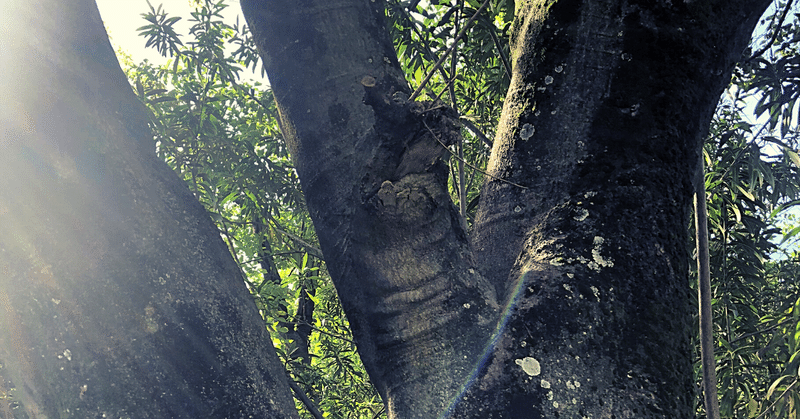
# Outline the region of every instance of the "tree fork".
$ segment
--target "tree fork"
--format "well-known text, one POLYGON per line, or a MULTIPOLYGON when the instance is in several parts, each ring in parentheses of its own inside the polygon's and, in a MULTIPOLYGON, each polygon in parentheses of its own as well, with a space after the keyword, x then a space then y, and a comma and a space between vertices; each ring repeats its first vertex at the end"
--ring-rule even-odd
POLYGON ((558 417, 690 417, 693 407, 689 330, 687 230, 697 150, 724 84, 768 0, 668 2, 562 0, 517 2, 512 44, 512 80, 490 162, 470 246, 445 189, 443 175, 425 142, 414 142, 416 118, 394 93, 409 93, 383 25, 381 3, 351 0, 332 4, 312 1, 300 8, 286 2, 249 0, 241 3, 267 68, 329 269, 353 328, 366 368, 387 403, 390 417, 406 418, 448 416, 463 418, 558 417), (484 321, 498 318, 493 301, 509 302, 495 329, 484 321), (464 363, 428 356, 445 352, 466 357, 464 363), (495 287, 496 300, 485 286, 495 287))

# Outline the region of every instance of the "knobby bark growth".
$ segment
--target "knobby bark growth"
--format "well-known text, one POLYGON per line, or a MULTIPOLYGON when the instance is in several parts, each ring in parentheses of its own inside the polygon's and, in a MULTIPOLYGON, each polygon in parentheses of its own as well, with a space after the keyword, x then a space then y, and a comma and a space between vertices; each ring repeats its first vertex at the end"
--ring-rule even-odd
POLYGON ((267 69, 321 245, 367 369, 388 406, 391 418, 619 417, 692 417, 694 396, 691 365, 687 230, 697 155, 718 98, 768 1, 723 0, 665 1, 605 0, 518 1, 512 38, 512 79, 489 165, 476 222, 470 232, 464 231, 447 193, 441 155, 457 134, 453 113, 437 103, 404 101, 410 89, 402 75, 384 25, 381 1, 350 0, 305 2, 242 0, 242 6, 267 69))
POLYGON ((0 119, 0 377, 4 417, 49 418, 72 417, 190 418, 209 417, 297 418, 284 371, 240 273, 208 215, 176 175, 155 154, 146 110, 134 95, 116 59, 93 0, 36 0, 5 3, 0 44, 0 119))

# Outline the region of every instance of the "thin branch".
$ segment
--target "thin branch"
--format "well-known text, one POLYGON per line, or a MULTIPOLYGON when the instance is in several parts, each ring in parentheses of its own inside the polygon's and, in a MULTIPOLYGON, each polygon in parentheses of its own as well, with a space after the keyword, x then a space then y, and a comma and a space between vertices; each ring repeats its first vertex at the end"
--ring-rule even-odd
POLYGON ((316 406, 310 399, 303 391, 296 382, 287 376, 287 380, 291 389, 292 389, 296 396, 304 405, 311 414, 317 419, 324 419, 323 415, 316 406))
POLYGON ((702 372, 704 404, 708 419, 720 419, 719 401, 717 393, 717 383, 715 359, 714 355, 713 314, 711 304, 711 294, 709 252, 708 237, 706 195, 704 176, 704 153, 702 149, 698 157, 698 165, 694 183, 694 201, 698 278, 698 296, 700 341, 702 372))
POLYGON ((793 0, 789 0, 786 5, 781 16, 777 26, 776 26, 773 34, 767 44, 765 45, 745 61, 749 62, 754 59, 761 55, 771 48, 773 44, 777 38, 780 32, 781 27, 792 5, 793 0))
POLYGON ((489 25, 489 32, 492 39, 497 49, 499 55, 506 71, 508 77, 511 78, 511 67, 506 56, 505 55, 501 45, 497 36, 493 25, 489 25))
MULTIPOLYGON (((477 167, 466 161, 462 159, 463 163, 474 170, 475 170, 494 180, 502 182, 524 189, 528 189, 528 187, 519 184, 500 178, 494 176, 477 167)), ((428 130, 438 143, 447 150, 450 151, 447 145, 443 143, 427 124, 423 120, 423 123, 428 130)))
POLYGON ((490 0, 485 0, 484 2, 476 12, 466 23, 462 29, 454 39, 452 44, 436 63, 434 67, 423 80, 421 83, 409 98, 408 101, 414 101, 424 87, 433 75, 436 70, 440 68, 443 62, 447 59, 449 55, 469 28, 472 23, 477 17, 489 4, 490 0))
POLYGON ((275 221, 272 219, 273 225, 273 229, 282 234, 286 236, 296 243, 304 247, 308 252, 310 254, 320 259, 325 260, 321 249, 307 242, 300 237, 288 231, 283 230, 277 226, 275 221))
MULTIPOLYGON (((270 221, 273 223, 272 228, 276 231, 286 236, 291 240, 305 248, 311 256, 317 257, 319 259, 324 260, 323 254, 320 248, 313 245, 303 239, 295 234, 280 228, 276 220, 270 217, 270 221)), ((229 223, 238 225, 259 224, 265 227, 268 226, 262 223, 248 221, 235 221, 218 214, 223 220, 229 223)))
POLYGON ((766 413, 770 411, 777 403, 780 399, 784 397, 793 386, 798 383, 798 379, 796 377, 795 379, 781 394, 771 405, 764 410, 764 412, 754 419, 760 419, 764 417, 765 417, 766 413))
MULTIPOLYGON (((450 77, 450 82, 446 85, 449 91, 452 108, 458 113, 457 103, 455 93, 454 83, 456 78, 457 71, 458 51, 454 44, 452 49, 450 77)), ((454 29, 456 33, 460 32, 459 27, 461 15, 461 10, 463 7, 463 0, 459 4, 459 8, 453 8, 451 11, 455 10, 457 12, 454 24, 454 29)))
POLYGON ((482 141, 491 148, 493 146, 493 142, 473 123, 464 117, 463 116, 458 119, 466 128, 474 134, 482 141))
MULTIPOLYGON (((434 103, 438 102, 445 91, 449 91, 450 93, 451 98, 455 96, 452 90, 453 85, 455 80, 455 75, 451 78, 445 77, 445 80, 449 80, 448 81, 446 85, 436 96, 433 101, 434 103)), ((428 88, 425 89, 429 91, 429 95, 432 90, 428 88)), ((443 71, 441 72, 445 75, 447 74, 443 71)))
POLYGON ((790 318, 773 326, 763 330, 747 333, 739 337, 728 342, 730 344, 755 336, 766 333, 770 332, 786 324, 797 321, 793 318, 790 318))
MULTIPOLYGON (((459 135, 459 141, 456 146, 458 158, 458 189, 460 220, 463 228, 467 231, 466 210, 467 205, 466 198, 464 160, 464 139, 459 135)), ((458 50, 454 46, 452 50, 451 67, 450 73, 452 78, 450 83, 448 83, 448 88, 453 109, 458 114, 457 100, 455 94, 454 82, 456 78, 457 72, 458 50)), ((463 6, 463 0, 459 4, 458 14, 455 20, 455 31, 459 33, 459 20, 461 17, 460 13, 463 6)))
POLYGON ((477 171, 473 170, 470 175, 470 177, 467 183, 467 190, 469 190, 472 186, 474 180, 476 176, 477 171))

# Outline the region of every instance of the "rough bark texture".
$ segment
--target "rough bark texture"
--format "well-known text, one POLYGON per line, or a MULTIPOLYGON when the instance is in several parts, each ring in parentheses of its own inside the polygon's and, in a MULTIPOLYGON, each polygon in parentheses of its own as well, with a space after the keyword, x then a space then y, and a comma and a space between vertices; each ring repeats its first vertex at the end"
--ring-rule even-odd
POLYGON ((687 241, 692 179, 700 143, 719 96, 768 0, 670 1, 600 0, 518 1, 512 52, 514 71, 489 169, 491 175, 520 185, 492 180, 485 185, 470 247, 447 196, 439 153, 426 124, 448 144, 447 111, 425 111, 429 104, 404 102, 395 92, 407 92, 381 20, 381 1, 302 2, 245 0, 242 5, 268 71, 322 247, 366 365, 394 417, 525 418, 597 418, 692 417, 694 396, 689 345, 690 322, 687 241), (494 286, 498 301, 506 305, 493 336, 486 324, 495 317, 495 302, 486 284, 494 286), (475 359, 488 344, 490 349, 475 365, 475 359), (441 381, 445 371, 452 384, 441 381))
POLYGON ((283 131, 292 150, 325 257, 366 367, 392 417, 432 418, 440 414, 474 369, 499 316, 493 289, 472 264, 467 237, 445 188, 447 169, 439 157, 447 151, 441 143, 451 143, 458 133, 452 122, 454 115, 429 104, 407 103, 401 97, 410 93, 382 23, 383 3, 358 0, 304 2, 243 0, 243 10, 260 49, 281 114, 283 131))
POLYGON ((527 187, 523 189, 492 181, 485 185, 473 236, 477 262, 503 295, 512 299, 513 308, 505 331, 479 380, 462 409, 484 409, 486 417, 510 417, 523 412, 530 417, 692 417, 694 400, 689 342, 690 321, 687 242, 693 180, 700 145, 720 94, 768 1, 573 1, 519 1, 512 50, 514 71, 488 173, 527 187), (535 362, 541 373, 532 375, 524 366, 535 362))
POLYGON ((3 411, 11 418, 84 418, 99 417, 166 418, 237 417, 284 418, 297 417, 283 370, 253 302, 232 259, 205 211, 175 174, 155 156, 145 110, 133 94, 115 58, 96 7, 91 0, 11 2, 4 10, 0 60, 0 98, 2 102, 0 142, 0 384, 17 407, 3 411))

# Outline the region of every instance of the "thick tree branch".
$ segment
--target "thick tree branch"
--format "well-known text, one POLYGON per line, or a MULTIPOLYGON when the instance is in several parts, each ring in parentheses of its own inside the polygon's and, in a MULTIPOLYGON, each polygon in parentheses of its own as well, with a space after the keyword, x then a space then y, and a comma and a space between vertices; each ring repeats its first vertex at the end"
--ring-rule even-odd
POLYGON ((90 0, 4 2, 0 62, 0 100, 3 111, 0 120, 0 314, 0 383, 14 382, 15 417, 103 417, 168 418, 227 417, 298 418, 281 363, 236 264, 207 213, 180 178, 155 153, 148 112, 133 93, 110 44, 96 5, 90 0))
POLYGON ((383 11, 374 7, 379 4, 361 0, 309 1, 302 8, 289 1, 244 0, 242 6, 269 75, 281 117, 282 128, 296 165, 328 268, 335 283, 367 371, 387 405, 390 417, 437 417, 469 377, 493 331, 499 314, 494 292, 473 264, 468 240, 447 192, 446 168, 441 158, 447 151, 438 141, 451 145, 458 139, 457 115, 447 108, 425 109, 426 105, 403 99, 410 92, 383 23, 383 11))

